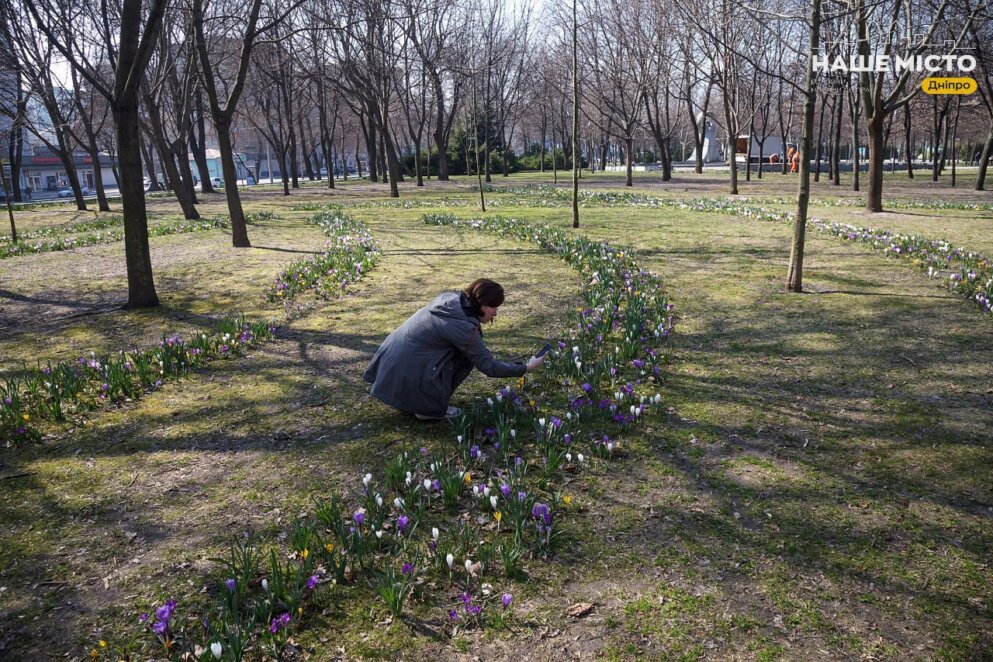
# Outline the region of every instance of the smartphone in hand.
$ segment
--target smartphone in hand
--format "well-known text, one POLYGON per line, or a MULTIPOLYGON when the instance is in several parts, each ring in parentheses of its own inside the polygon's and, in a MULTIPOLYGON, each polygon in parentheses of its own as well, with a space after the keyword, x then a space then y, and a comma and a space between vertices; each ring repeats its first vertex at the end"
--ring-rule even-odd
POLYGON ((534 355, 536 358, 540 358, 544 356, 552 347, 551 343, 547 343, 539 352, 534 355))

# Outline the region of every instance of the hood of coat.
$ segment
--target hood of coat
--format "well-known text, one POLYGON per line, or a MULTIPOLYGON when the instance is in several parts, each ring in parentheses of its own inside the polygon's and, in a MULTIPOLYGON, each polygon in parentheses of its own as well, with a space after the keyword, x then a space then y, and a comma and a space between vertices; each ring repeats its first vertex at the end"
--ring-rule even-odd
POLYGON ((480 322, 479 318, 466 312, 462 305, 461 296, 461 292, 444 292, 436 297, 428 306, 428 310, 432 315, 448 319, 462 320, 470 323, 479 326, 480 322))

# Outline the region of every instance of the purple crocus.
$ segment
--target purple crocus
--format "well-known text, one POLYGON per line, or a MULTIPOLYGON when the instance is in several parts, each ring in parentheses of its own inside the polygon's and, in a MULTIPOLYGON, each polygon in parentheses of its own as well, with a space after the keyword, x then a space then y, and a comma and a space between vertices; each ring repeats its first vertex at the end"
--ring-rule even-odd
POLYGON ((306 588, 309 590, 313 590, 319 584, 319 579, 317 575, 313 575, 306 581, 306 588))
POLYGON ((511 490, 510 485, 503 483, 501 483, 500 488, 501 493, 505 498, 509 498, 511 490))
POLYGON ((147 622, 150 617, 150 615, 146 612, 142 612, 144 613, 140 614, 139 619, 138 619, 140 624, 145 624, 143 623, 147 622))
POLYGON ((533 505, 532 512, 532 517, 537 520, 544 523, 545 526, 551 526, 552 520, 551 510, 547 504, 540 503, 533 505))
POLYGON ((159 636, 165 636, 168 631, 168 623, 165 621, 157 621, 152 627, 153 633, 159 636))
POLYGON ((236 586, 236 581, 234 578, 230 578, 225 581, 226 588, 230 592, 235 592, 236 586))
POLYGON ((156 616, 159 621, 168 623, 174 611, 177 604, 175 600, 169 600, 163 605, 156 609, 156 616))
POLYGON ((405 562, 402 567, 401 571, 403 576, 408 576, 412 574, 414 567, 411 563, 405 562))
POLYGON ((397 529, 400 534, 404 534, 409 524, 409 517, 405 515, 401 515, 397 520, 397 529))
POLYGON ((503 593, 501 602, 505 611, 511 604, 513 599, 512 595, 508 593, 503 593))
POLYGON ((364 512, 360 510, 353 513, 353 520, 357 527, 361 527, 364 522, 364 512))
POLYGON ((480 454, 480 449, 478 445, 473 445, 470 450, 470 457, 474 460, 478 459, 480 454))
POLYGON ((432 490, 435 492, 439 492, 441 489, 441 485, 439 480, 435 478, 432 482, 432 490))

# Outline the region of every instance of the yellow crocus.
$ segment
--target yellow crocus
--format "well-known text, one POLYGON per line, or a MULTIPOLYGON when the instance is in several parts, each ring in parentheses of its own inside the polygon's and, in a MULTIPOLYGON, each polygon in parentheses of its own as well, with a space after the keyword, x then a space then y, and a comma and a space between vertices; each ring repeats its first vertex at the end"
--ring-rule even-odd
POLYGON ((493 515, 495 520, 499 523, 501 522, 502 518, 502 512, 500 511, 494 511, 493 515))
POLYGON ((106 648, 107 646, 107 642, 104 640, 99 640, 99 646, 102 648, 106 648))
POLYGON ((22 415, 22 419, 26 422, 30 420, 30 415, 27 413, 23 413, 22 415))
POLYGON ((328 542, 325 546, 325 550, 329 553, 333 553, 333 552, 335 548, 333 544, 328 542))
POLYGON ((466 472, 464 475, 464 481, 468 486, 471 482, 471 477, 470 473, 466 472))
POLYGON ((562 497, 562 503, 567 506, 569 506, 570 505, 572 501, 572 497, 568 495, 566 495, 562 497))
POLYGON ((300 553, 301 558, 304 560, 308 559, 309 554, 309 550, 305 548, 300 553))

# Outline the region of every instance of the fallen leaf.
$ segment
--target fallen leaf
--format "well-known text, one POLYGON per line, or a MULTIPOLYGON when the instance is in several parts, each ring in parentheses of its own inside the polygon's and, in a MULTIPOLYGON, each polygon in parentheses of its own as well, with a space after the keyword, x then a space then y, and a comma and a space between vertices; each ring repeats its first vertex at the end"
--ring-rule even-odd
POLYGON ((568 617, 579 618, 584 617, 592 611, 595 606, 591 603, 580 602, 582 603, 576 603, 570 606, 567 610, 568 617))

